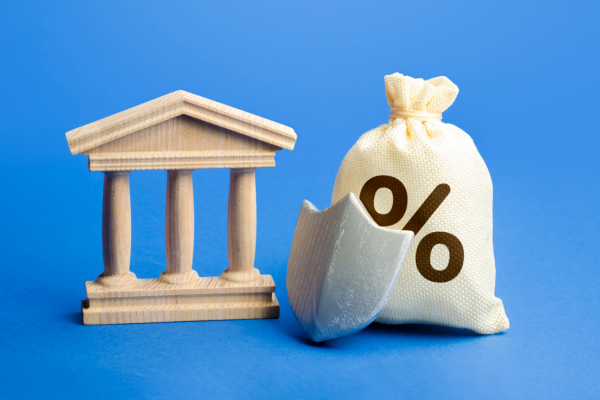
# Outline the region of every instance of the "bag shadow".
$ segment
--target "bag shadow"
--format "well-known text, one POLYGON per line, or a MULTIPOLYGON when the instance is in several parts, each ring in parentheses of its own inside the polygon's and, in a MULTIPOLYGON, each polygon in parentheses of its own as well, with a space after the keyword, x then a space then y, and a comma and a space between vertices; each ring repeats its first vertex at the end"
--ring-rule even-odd
POLYGON ((457 328, 436 325, 416 324, 399 324, 397 325, 385 324, 374 322, 365 328, 364 330, 376 333, 388 333, 405 335, 424 336, 451 337, 477 337, 488 336, 479 334, 469 329, 457 328))

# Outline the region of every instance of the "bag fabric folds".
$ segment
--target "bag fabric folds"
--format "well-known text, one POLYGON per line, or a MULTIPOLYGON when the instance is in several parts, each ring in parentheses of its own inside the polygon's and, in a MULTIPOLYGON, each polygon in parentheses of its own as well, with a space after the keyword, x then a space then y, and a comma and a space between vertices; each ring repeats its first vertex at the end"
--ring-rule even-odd
POLYGON ((454 125, 442 122, 442 113, 454 102, 459 88, 444 76, 425 81, 396 73, 385 77, 386 96, 391 109, 390 122, 363 134, 344 158, 336 179, 332 199, 332 205, 352 191, 357 195, 378 225, 394 229, 412 230, 416 235, 404 266, 388 302, 376 321, 389 324, 418 323, 434 324, 470 329, 481 334, 493 334, 509 329, 509 324, 502 301, 495 297, 495 263, 493 250, 492 183, 488 170, 469 135, 454 125))

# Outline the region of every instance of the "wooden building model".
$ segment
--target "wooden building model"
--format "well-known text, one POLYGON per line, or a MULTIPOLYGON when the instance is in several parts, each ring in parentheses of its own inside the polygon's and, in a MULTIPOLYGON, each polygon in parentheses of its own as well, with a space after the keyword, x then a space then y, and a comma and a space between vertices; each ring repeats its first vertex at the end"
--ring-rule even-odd
POLYGON ((72 154, 82 153, 89 157, 89 170, 104 172, 104 184, 102 226, 104 272, 94 281, 86 282, 87 299, 82 302, 83 324, 108 324, 234 319, 278 318, 279 305, 274 293, 275 285, 271 275, 261 275, 254 265, 256 237, 256 203, 255 172, 257 168, 275 166, 274 157, 277 150, 294 148, 296 137, 293 129, 184 91, 177 91, 68 132, 66 136, 72 154), (167 268, 157 279, 138 279, 129 269, 131 246, 131 225, 129 172, 143 170, 167 170, 165 237, 167 268), (193 170, 204 168, 230 168, 227 235, 229 267, 219 277, 200 277, 192 267, 194 239, 194 203, 192 177, 193 170))

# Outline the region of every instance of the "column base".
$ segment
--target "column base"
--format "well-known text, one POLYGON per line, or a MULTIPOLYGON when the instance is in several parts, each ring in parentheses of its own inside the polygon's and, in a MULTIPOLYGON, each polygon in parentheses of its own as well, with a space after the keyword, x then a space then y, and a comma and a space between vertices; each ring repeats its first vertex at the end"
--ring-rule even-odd
POLYGON ((99 285, 109 288, 126 288, 134 286, 137 280, 136 275, 132 272, 128 272, 120 275, 109 275, 105 276, 104 274, 99 275, 95 282, 99 285))
POLYGON ((255 268, 249 270, 243 271, 230 271, 228 267, 228 269, 224 270, 221 276, 221 278, 225 279, 232 282, 244 283, 251 282, 257 279, 261 276, 259 270, 255 268))
POLYGON ((192 270, 182 273, 170 273, 165 271, 159 276, 158 280, 165 283, 179 285, 183 285, 192 283, 196 282, 200 279, 198 274, 196 270, 192 270))
POLYGON ((156 279, 137 279, 133 285, 126 288, 109 288, 94 281, 86 282, 87 299, 82 301, 83 324, 88 325, 141 323, 216 320, 256 319, 279 318, 280 308, 275 293, 275 283, 270 275, 261 275, 250 283, 236 283, 217 277, 202 277, 193 283, 175 286, 156 279))

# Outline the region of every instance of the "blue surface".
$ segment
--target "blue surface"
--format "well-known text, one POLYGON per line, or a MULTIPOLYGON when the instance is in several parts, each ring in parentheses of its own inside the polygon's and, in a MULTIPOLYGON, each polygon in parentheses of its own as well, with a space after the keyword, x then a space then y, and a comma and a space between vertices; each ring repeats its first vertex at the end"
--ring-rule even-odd
MULTIPOLYGON (((0 281, 0 398, 31 398, 313 398, 508 399, 587 399, 600 397, 599 179, 599 2, 519 1, 493 2, 257 2, 201 4, 194 2, 4 2, 0 5, 1 87, 0 166, 2 225, 0 244, 3 277, 0 281), (495 187, 495 251, 497 263, 497 296, 503 300, 512 326, 506 333, 482 337, 463 331, 437 327, 372 325, 356 335, 320 345, 311 344, 293 317, 285 293, 285 270, 296 220, 303 198, 322 209, 329 205, 334 179, 342 158, 362 133, 388 121, 383 76, 395 72, 422 78, 447 75, 462 91, 443 119, 470 133, 490 170, 495 187), (257 268, 275 277, 282 318, 275 320, 100 326, 82 326, 79 311, 85 283, 102 272, 101 229, 102 174, 88 172, 86 156, 70 156, 63 133, 180 88, 293 127, 298 135, 296 150, 278 152, 276 168, 257 171, 258 209, 257 268)), ((166 172, 140 172, 131 174, 133 232, 132 269, 139 277, 156 277, 166 267, 163 242, 166 172)), ((227 266, 226 241, 227 170, 195 171, 196 238, 193 262, 202 275, 217 275, 227 266)))

